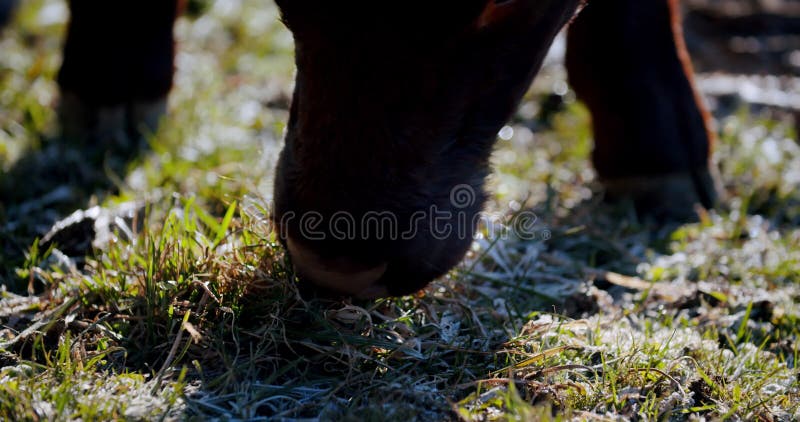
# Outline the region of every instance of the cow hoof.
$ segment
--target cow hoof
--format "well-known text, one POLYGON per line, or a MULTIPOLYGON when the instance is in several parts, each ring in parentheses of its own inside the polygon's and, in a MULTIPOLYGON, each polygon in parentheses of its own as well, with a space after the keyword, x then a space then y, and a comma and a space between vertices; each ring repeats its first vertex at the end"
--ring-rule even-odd
POLYGON ((641 217, 654 219, 659 222, 679 222, 696 221, 698 217, 698 208, 711 209, 718 206, 723 196, 723 190, 717 173, 708 169, 701 169, 696 171, 654 176, 644 176, 608 179, 600 179, 606 194, 605 198, 612 202, 627 200, 633 201, 637 212, 641 217))
POLYGON ((163 116, 167 113, 166 97, 150 101, 137 101, 126 104, 103 106, 96 106, 88 104, 72 93, 63 91, 58 109, 62 139, 71 144, 88 147, 102 147, 102 149, 123 152, 132 152, 142 149, 146 143, 146 137, 155 133, 163 116))

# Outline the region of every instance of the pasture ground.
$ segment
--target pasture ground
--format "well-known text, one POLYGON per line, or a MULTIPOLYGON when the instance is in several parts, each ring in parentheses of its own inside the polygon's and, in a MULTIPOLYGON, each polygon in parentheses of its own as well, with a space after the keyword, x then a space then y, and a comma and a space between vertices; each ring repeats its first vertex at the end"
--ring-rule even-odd
POLYGON ((587 160, 592 144, 586 110, 564 93, 564 74, 558 65, 549 64, 498 144, 488 216, 506 223, 521 209, 536 212, 535 239, 520 239, 486 228, 463 264, 416 296, 376 301, 305 301, 299 297, 289 266, 267 223, 274 159, 280 147, 292 79, 291 38, 278 22, 272 2, 220 0, 199 17, 182 18, 177 27, 181 53, 169 120, 149 139, 150 151, 124 160, 95 147, 64 146, 54 142, 56 83, 66 6, 54 0, 30 0, 0 39, 0 161, 3 171, 0 222, 0 418, 27 420, 187 419, 496 420, 800 420, 799 330, 800 308, 800 148, 792 115, 740 105, 717 112, 720 137, 715 156, 730 196, 727 209, 702 214, 699 223, 659 229, 637 220, 629 205, 607 206, 600 203, 587 160), (49 243, 30 236, 75 209, 91 209, 99 218, 65 228, 49 243), (94 226, 102 233, 95 248, 86 248, 94 226))

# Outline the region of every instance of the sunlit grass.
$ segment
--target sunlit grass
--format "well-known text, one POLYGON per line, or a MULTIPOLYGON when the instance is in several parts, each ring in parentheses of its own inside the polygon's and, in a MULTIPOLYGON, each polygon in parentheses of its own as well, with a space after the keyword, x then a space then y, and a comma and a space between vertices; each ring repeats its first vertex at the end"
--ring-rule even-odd
MULTIPOLYGON (((520 209, 533 209, 537 215, 537 240, 501 239, 486 229, 465 262, 419 295, 371 302, 303 300, 268 219, 272 170, 286 119, 292 72, 291 39, 276 19, 273 4, 253 1, 219 1, 198 19, 182 19, 177 28, 181 49, 169 120, 150 138, 151 152, 130 162, 116 180, 116 191, 89 200, 111 210, 128 206, 134 210, 111 227, 111 236, 83 260, 68 260, 56 246, 5 234, 2 242, 28 254, 3 273, 0 312, 0 418, 9 419, 305 418, 365 420, 436 420, 687 419, 691 417, 790 420, 800 418, 797 362, 800 260, 797 183, 800 155, 793 123, 743 112, 721 120, 717 159, 730 194, 729 208, 705 216, 700 222, 667 231, 650 228, 624 206, 610 207, 592 199, 594 173, 586 162, 592 145, 587 111, 568 97, 563 109, 528 115, 548 92, 537 85, 512 123, 513 135, 497 144, 490 210, 504 221, 520 209)), ((59 38, 64 22, 42 25, 41 13, 55 1, 26 2, 18 21, 3 37, 0 59, 0 165, 11 169, 23 154, 36 154, 53 128, 59 38)), ((5 212, 18 204, 0 206, 0 229, 8 228, 5 212)), ((548 87, 564 75, 550 68, 548 87)))

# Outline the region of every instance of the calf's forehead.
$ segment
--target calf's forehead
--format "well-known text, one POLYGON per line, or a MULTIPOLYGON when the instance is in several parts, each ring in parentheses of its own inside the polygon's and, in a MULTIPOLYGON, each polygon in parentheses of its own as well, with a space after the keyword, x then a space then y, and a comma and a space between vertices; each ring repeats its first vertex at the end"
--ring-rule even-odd
POLYGON ((282 12, 284 20, 291 29, 300 29, 308 25, 321 26, 327 30, 370 29, 377 29, 391 27, 396 30, 397 25, 406 25, 409 31, 426 29, 449 28, 474 22, 489 3, 493 3, 496 0, 346 0, 342 1, 320 0, 275 0, 282 12))

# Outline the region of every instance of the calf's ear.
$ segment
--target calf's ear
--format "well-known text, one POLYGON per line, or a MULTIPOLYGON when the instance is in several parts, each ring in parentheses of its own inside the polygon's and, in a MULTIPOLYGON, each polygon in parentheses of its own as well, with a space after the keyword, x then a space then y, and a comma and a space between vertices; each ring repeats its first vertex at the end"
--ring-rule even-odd
MULTIPOLYGON (((354 31, 369 31, 376 28, 395 30, 400 29, 407 31, 409 27, 419 30, 437 29, 446 33, 472 24, 490 4, 513 3, 515 0, 349 0, 342 2, 327 0, 275 0, 285 24, 294 30, 301 26, 312 27, 322 24, 328 25, 332 28, 339 28, 344 25, 353 27, 354 31)), ((534 2, 540 0, 525 0, 534 2)))
POLYGON ((588 0, 492 0, 484 1, 483 9, 475 23, 476 29, 495 28, 499 30, 516 30, 545 21, 561 21, 565 10, 571 18, 576 12, 588 0))
POLYGON ((498 24, 505 20, 513 12, 515 4, 526 0, 489 0, 486 4, 476 23, 477 28, 480 29, 498 24))

